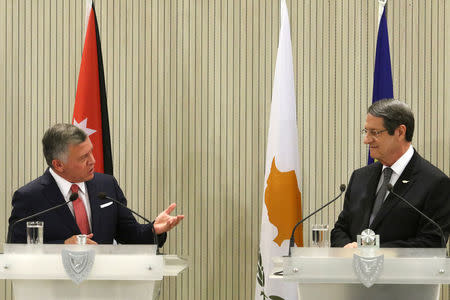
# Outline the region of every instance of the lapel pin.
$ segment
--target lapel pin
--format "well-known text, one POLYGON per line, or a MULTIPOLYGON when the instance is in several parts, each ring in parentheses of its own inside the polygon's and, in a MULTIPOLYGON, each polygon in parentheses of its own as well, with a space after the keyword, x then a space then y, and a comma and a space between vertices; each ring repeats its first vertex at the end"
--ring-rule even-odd
POLYGON ((409 180, 402 180, 402 183, 406 183, 405 184, 409 182, 409 180))

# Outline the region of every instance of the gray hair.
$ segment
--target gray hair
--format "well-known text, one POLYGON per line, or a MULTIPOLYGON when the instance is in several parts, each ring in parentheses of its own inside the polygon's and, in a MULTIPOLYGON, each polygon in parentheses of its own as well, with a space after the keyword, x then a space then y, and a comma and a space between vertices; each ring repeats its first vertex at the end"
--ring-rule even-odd
POLYGON ((406 130, 405 139, 410 142, 412 141, 414 130, 414 115, 410 107, 404 102, 398 100, 392 99, 383 99, 373 103, 368 109, 368 113, 376 117, 383 118, 384 126, 387 130, 390 135, 394 134, 396 128, 397 128, 401 125, 406 125, 406 130))
POLYGON ((69 145, 77 145, 85 141, 87 137, 86 133, 82 130, 75 126, 71 124, 59 123, 49 128, 45 133, 42 139, 43 151, 44 156, 49 167, 52 167, 52 160, 57 159, 64 161, 67 159, 67 151, 69 145))

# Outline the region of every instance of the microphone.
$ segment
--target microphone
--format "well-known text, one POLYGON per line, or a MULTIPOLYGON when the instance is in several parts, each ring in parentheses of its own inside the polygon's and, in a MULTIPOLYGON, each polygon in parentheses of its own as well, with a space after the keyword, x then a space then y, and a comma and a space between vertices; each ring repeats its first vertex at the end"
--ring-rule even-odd
POLYGON ((441 244, 443 248, 446 248, 445 237, 445 236, 441 227, 433 220, 410 203, 403 197, 393 191, 393 185, 390 183, 389 183, 385 186, 387 186, 387 190, 405 203, 419 214, 429 221, 431 223, 436 226, 439 230, 441 237, 441 244))
POLYGON ((340 190, 340 194, 332 200, 315 211, 306 217, 300 220, 294 227, 290 238, 289 249, 288 257, 292 256, 291 255, 291 248, 294 247, 295 240, 294 235, 295 232, 298 226, 308 219, 312 216, 316 214, 320 211, 334 202, 341 196, 346 189, 346 185, 345 184, 341 184, 339 188, 340 190))
POLYGON ((79 198, 78 193, 72 193, 69 198, 69 200, 65 202, 39 212, 29 216, 20 219, 11 224, 11 226, 9 227, 7 239, 7 243, 11 243, 12 234, 14 226, 19 223, 33 218, 46 213, 66 205, 71 202, 72 202, 79 198))
POLYGON ((156 253, 157 255, 160 254, 159 251, 159 244, 158 237, 156 233, 152 222, 143 216, 129 208, 125 205, 119 201, 113 198, 106 195, 106 193, 102 192, 101 192, 97 195, 100 199, 104 200, 108 200, 112 201, 117 204, 123 207, 129 211, 130 212, 138 216, 151 225, 151 228, 154 235, 154 239, 156 243, 157 247, 157 251, 156 253))

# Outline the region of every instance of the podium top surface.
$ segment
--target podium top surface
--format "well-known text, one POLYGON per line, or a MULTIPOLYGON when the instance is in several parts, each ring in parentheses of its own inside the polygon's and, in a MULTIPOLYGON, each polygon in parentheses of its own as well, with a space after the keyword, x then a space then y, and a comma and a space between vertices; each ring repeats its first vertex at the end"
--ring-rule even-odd
POLYGON ((103 254, 126 255, 134 254, 139 255, 149 255, 156 254, 156 245, 75 245, 53 244, 34 245, 22 244, 7 244, 3 244, 3 249, 2 253, 7 254, 59 254, 64 249, 72 251, 86 251, 93 250, 97 254, 103 254))
POLYGON ((378 255, 383 254, 385 258, 420 258, 439 257, 446 258, 446 252, 445 248, 378 248, 374 249, 360 248, 356 249, 348 248, 318 248, 296 247, 292 249, 292 257, 298 257, 321 258, 327 257, 330 258, 352 258, 354 254, 361 255, 368 251, 373 251, 373 254, 378 255))

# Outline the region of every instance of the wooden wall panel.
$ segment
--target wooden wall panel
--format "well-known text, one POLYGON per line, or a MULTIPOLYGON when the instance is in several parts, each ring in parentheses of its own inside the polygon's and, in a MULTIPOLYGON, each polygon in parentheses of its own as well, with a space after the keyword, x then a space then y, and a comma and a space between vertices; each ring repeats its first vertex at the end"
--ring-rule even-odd
MULTIPOLYGON (((164 251, 188 258, 191 268, 178 278, 164 280, 162 299, 249 299, 253 298, 262 199, 266 142, 279 30, 279 2, 272 0, 193 0, 117 1, 95 0, 102 44, 111 131, 114 172, 129 200, 129 205, 151 219, 172 202, 178 202, 177 211, 186 214, 186 220, 169 235, 164 251)), ((338 184, 347 183, 353 169, 366 165, 367 151, 359 132, 364 123, 367 108, 371 101, 377 25, 377 1, 298 1, 288 0, 292 39, 298 122, 301 172, 300 177, 304 216, 322 205, 338 193, 338 184)), ((85 1, 65 0, 0 0, 0 140, 5 141, 0 146, 0 242, 5 239, 12 194, 16 189, 42 173, 45 168, 40 141, 45 130, 56 122, 70 122, 73 108, 84 37, 85 1)), ((450 20, 450 5, 447 0, 388 1, 387 11, 394 84, 394 95, 411 105, 416 115, 417 129, 413 143, 417 150, 446 173, 450 173, 450 87, 450 20)), ((333 224, 342 207, 341 200, 304 225, 305 244, 309 244, 311 223, 333 224)), ((0 299, 11 299, 10 281, 0 283, 0 299)), ((443 289, 442 299, 448 299, 448 286, 443 289)))

